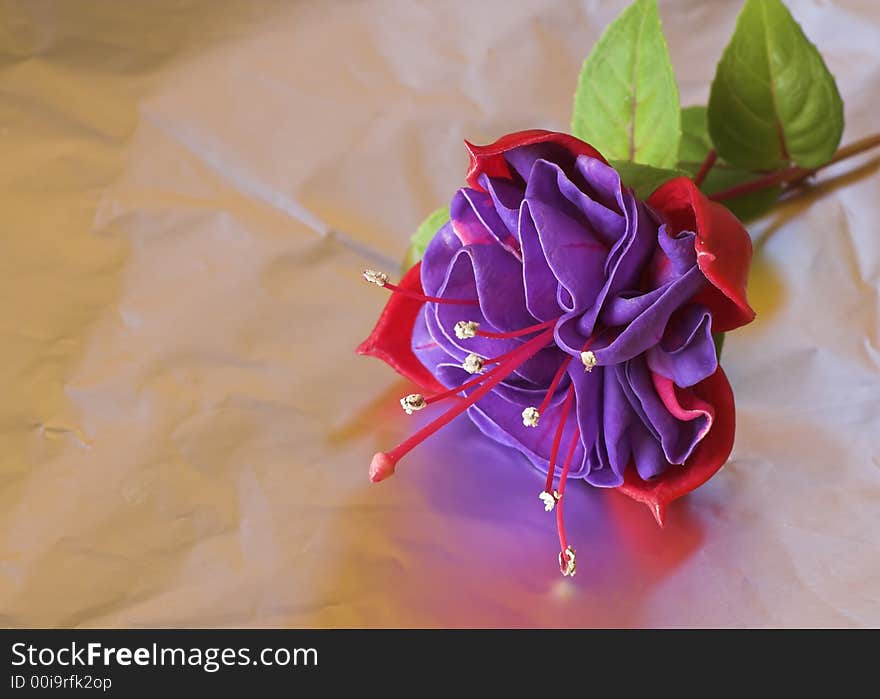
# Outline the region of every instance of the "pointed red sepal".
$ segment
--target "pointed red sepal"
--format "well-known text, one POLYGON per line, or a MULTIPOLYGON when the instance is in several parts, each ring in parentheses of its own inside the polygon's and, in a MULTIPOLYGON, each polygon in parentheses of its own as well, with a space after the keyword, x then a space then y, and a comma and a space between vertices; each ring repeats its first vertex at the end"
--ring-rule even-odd
POLYGON ((542 143, 556 143, 568 150, 575 156, 584 155, 597 159, 604 163, 607 162, 595 148, 571 135, 537 129, 508 134, 491 144, 484 146, 478 146, 464 141, 471 157, 466 180, 469 187, 481 191, 485 191, 478 181, 480 175, 485 174, 491 177, 512 178, 507 161, 503 158, 504 153, 515 148, 542 143))
POLYGON ((694 299, 707 306, 712 314, 712 328, 714 332, 726 332, 751 322, 755 316, 754 310, 749 306, 746 295, 749 267, 752 255, 752 244, 748 233, 740 221, 722 204, 709 200, 689 178, 679 177, 664 184, 652 194, 647 203, 664 215, 675 233, 684 230, 696 231, 697 264, 711 285, 694 299))
POLYGON ((735 428, 735 409, 733 393, 726 376, 719 365, 714 374, 693 387, 690 401, 688 391, 676 392, 682 407, 688 411, 705 409, 707 403, 714 408, 714 420, 706 435, 683 466, 672 465, 661 475, 650 481, 642 481, 632 464, 624 473, 624 483, 616 490, 648 506, 658 523, 662 528, 667 507, 670 503, 697 488, 711 478, 725 463, 733 447, 735 428))
MULTIPOLYGON (((412 381, 428 392, 439 392, 445 389, 419 360, 415 355, 411 346, 414 326, 418 314, 424 305, 422 301, 410 298, 398 293, 392 293, 375 326, 369 337, 360 344, 356 350, 358 354, 371 356, 381 359, 403 376, 412 381)), ((397 286, 423 294, 421 282, 419 261, 403 277, 397 286)))

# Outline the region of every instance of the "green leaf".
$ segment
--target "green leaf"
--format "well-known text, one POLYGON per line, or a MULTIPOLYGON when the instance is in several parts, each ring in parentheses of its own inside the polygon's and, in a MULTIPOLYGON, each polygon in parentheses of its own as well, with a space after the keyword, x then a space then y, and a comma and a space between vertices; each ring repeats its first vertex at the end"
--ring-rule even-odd
POLYGON ((681 119, 682 135, 679 152, 679 161, 697 163, 698 168, 713 147, 708 133, 707 122, 707 108, 703 106, 690 106, 681 109, 681 119))
POLYGON ((655 0, 635 0, 606 30, 583 65, 574 101, 572 134, 596 147, 608 160, 631 161, 660 168, 673 168, 677 161, 681 129, 678 91, 655 0))
POLYGON ((709 131, 719 155, 729 162, 748 170, 768 170, 780 168, 791 161, 802 167, 815 167, 827 162, 838 147, 843 128, 843 105, 834 80, 817 50, 780 0, 747 0, 738 18, 734 34, 723 54, 711 87, 708 115, 709 131))
POLYGON ((437 232, 449 219, 449 210, 447 206, 433 211, 420 225, 411 238, 410 245, 407 251, 404 261, 404 271, 409 269, 422 258, 426 249, 428 244, 437 232))
POLYGON ((633 188, 640 199, 647 199, 660 185, 673 178, 689 174, 682 170, 674 169, 657 168, 627 161, 610 161, 610 164, 619 172, 623 184, 633 188))
MULTIPOLYGON (((691 176, 696 175, 709 152, 712 146, 707 127, 707 108, 703 106, 693 106, 682 109, 682 136, 679 167, 691 176)), ((777 186, 740 196, 723 202, 740 220, 745 222, 757 218, 771 209, 776 202, 782 190, 777 186)), ((760 173, 750 172, 734 166, 718 158, 699 188, 706 194, 711 195, 759 177, 760 173)))

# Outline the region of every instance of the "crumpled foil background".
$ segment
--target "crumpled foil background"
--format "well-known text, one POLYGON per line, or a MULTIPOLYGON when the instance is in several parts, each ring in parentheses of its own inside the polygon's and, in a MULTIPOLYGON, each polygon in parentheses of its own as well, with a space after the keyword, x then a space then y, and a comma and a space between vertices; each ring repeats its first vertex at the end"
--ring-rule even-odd
MULTIPOLYGON (((542 480, 516 454, 483 440, 465 418, 412 454, 388 483, 371 487, 366 470, 373 451, 392 446, 424 418, 402 416, 395 399, 409 388, 381 363, 353 355, 386 299, 359 279, 364 265, 396 272, 410 232, 462 183, 467 158, 461 141, 489 142, 505 132, 536 127, 566 130, 580 62, 624 2, 215 1, 5 1, 0 4, 0 619, 4 626, 880 626, 880 159, 868 156, 828 171, 811 193, 795 198, 751 228, 757 247, 750 292, 759 319, 728 338, 723 357, 738 400, 738 436, 732 460, 714 480, 671 510, 668 526, 660 531, 647 510, 615 493, 570 486, 566 511, 579 566, 573 581, 558 576, 554 524, 537 499, 542 480)), ((846 142, 880 129, 880 5, 867 1, 789 0, 789 4, 834 71, 846 103, 846 142)), ((717 59, 733 28, 739 1, 671 0, 659 3, 685 105, 705 102, 717 59)))

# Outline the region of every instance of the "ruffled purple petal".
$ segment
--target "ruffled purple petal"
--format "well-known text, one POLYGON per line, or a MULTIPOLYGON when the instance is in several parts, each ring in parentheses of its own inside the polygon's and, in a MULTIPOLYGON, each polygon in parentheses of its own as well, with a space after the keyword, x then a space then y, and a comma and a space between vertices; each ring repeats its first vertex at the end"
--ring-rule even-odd
MULTIPOLYGON (((547 410, 537 427, 527 427, 523 425, 521 414, 522 408, 517 404, 512 404, 500 396, 490 393, 468 411, 472 420, 483 433, 496 441, 516 448, 528 457, 532 464, 543 473, 547 473, 554 435, 558 426, 561 409, 561 405, 554 406, 547 410)), ((565 456, 565 445, 569 444, 575 425, 576 418, 572 410, 567 418, 555 471, 560 474, 565 456)), ((580 440, 575 449, 568 475, 573 478, 582 477, 585 467, 585 452, 580 440)))
POLYGON ((656 222, 646 207, 636 200, 632 193, 618 193, 622 210, 626 212, 624 235, 615 243, 606 259, 603 285, 596 297, 594 305, 578 317, 567 316, 557 330, 557 340, 563 348, 572 353, 580 351, 586 341, 594 332, 596 324, 608 298, 622 290, 636 288, 644 266, 651 256, 656 245, 657 235, 656 222))
POLYGON ((421 270, 422 287, 427 295, 437 296, 442 285, 446 279, 448 266, 456 252, 461 249, 462 244, 453 229, 451 220, 441 227, 428 244, 422 259, 421 270))
POLYGON ((663 336, 668 321, 673 312, 686 303, 706 285, 705 278, 699 268, 694 267, 686 274, 668 285, 655 301, 623 328, 616 338, 606 345, 593 350, 600 364, 607 365, 623 363, 641 354, 659 342, 663 336))
POLYGON ((577 157, 563 146, 557 143, 546 142, 517 148, 506 152, 503 156, 510 166, 511 170, 520 180, 524 184, 529 182, 534 164, 540 160, 557 164, 567 176, 579 185, 584 187, 588 186, 576 165, 577 157))
POLYGON ((497 212, 490 196, 483 192, 462 187, 454 196, 450 206, 450 213, 453 229, 463 244, 496 244, 515 256, 518 256, 519 241, 511 233, 497 212))
POLYGON ((616 170, 597 159, 586 156, 578 156, 576 163, 576 170, 581 176, 579 180, 587 184, 582 190, 594 201, 607 209, 622 214, 624 210, 623 199, 623 189, 619 175, 616 170))
POLYGON ((492 178, 485 174, 480 176, 479 182, 489 194, 499 218, 503 221, 508 231, 519 241, 519 209, 524 197, 524 187, 502 178, 492 178))
POLYGON ((607 487, 615 487, 622 482, 624 472, 629 463, 631 450, 626 436, 630 426, 635 419, 635 415, 621 386, 621 370, 618 366, 604 369, 602 424, 609 469, 615 476, 609 480, 607 473, 601 483, 607 487))
POLYGON ((652 287, 656 288, 672 281, 685 274, 697 264, 695 245, 695 234, 691 232, 682 232, 675 236, 670 236, 664 224, 658 232, 659 249, 656 249, 649 266, 649 276, 652 287))
POLYGON ((557 299, 558 281, 554 276, 546 258, 528 202, 523 202, 520 211, 520 240, 522 256, 522 273, 526 295, 526 306, 531 314, 541 322, 557 318, 561 312, 557 299))
POLYGON ((582 156, 578 161, 578 170, 585 169, 591 173, 600 184, 598 190, 603 192, 602 199, 608 201, 607 193, 614 193, 613 205, 605 204, 599 199, 586 193, 567 177, 558 177, 558 184, 561 194, 575 206, 590 228, 592 235, 604 243, 609 250, 625 233, 627 222, 624 212, 623 192, 618 174, 613 169, 597 160, 582 156))
POLYGON ((661 474, 670 467, 655 436, 650 432, 642 422, 634 422, 631 426, 627 436, 631 446, 634 464, 639 475, 644 480, 648 480, 661 474))
POLYGON ((715 373, 718 363, 716 351, 712 336, 711 315, 704 306, 697 304, 690 304, 673 315, 660 343, 648 350, 647 357, 648 366, 654 372, 668 378, 680 387, 691 387, 715 373))
MULTIPOLYGON (((468 300, 476 298, 485 321, 491 326, 488 330, 507 332, 518 330, 535 324, 536 320, 525 308, 525 292, 520 263, 513 255, 496 245, 469 245, 456 252, 449 265, 447 277, 437 293, 442 297, 468 300)), ((451 321, 450 331, 458 320, 467 320, 472 307, 463 305, 437 304, 439 311, 438 317, 451 321)))
POLYGON ((559 182, 568 180, 558 166, 539 159, 534 164, 526 192, 526 200, 551 276, 568 291, 568 297, 557 297, 564 303, 567 299, 572 305, 564 310, 586 310, 595 302, 596 295, 603 284, 603 270, 608 251, 605 241, 595 237, 579 209, 561 193, 559 182))
POLYGON ((645 424, 654 434, 659 436, 659 441, 666 459, 670 464, 682 464, 690 455, 704 433, 708 416, 702 416, 690 421, 681 421, 672 415, 656 393, 649 369, 643 358, 627 362, 626 378, 635 396, 639 401, 646 420, 645 424))

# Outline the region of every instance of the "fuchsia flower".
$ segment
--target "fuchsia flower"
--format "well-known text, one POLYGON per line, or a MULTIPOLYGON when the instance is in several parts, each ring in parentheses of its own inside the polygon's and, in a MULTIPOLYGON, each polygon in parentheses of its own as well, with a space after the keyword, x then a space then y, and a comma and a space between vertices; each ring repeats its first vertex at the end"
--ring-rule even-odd
POLYGON ((547 478, 540 497, 548 511, 556 507, 563 574, 575 574, 575 554, 567 541, 562 520, 562 500, 568 478, 582 479, 592 486, 612 488, 648 505, 661 526, 667 504, 704 483, 724 464, 732 448, 735 424, 733 394, 717 359, 712 333, 732 330, 755 318, 744 294, 752 248, 746 229, 724 206, 708 200, 689 179, 681 177, 665 183, 645 202, 640 201, 594 148, 570 135, 536 130, 508 135, 488 147, 471 146, 467 184, 451 199, 451 220, 433 237, 422 259, 394 286, 382 274, 367 272, 365 277, 394 292, 369 338, 357 350, 381 358, 424 390, 400 401, 408 414, 440 401, 450 405, 445 413, 391 451, 375 455, 369 472, 373 482, 387 478, 408 451, 464 411, 484 434, 523 453, 547 478))

